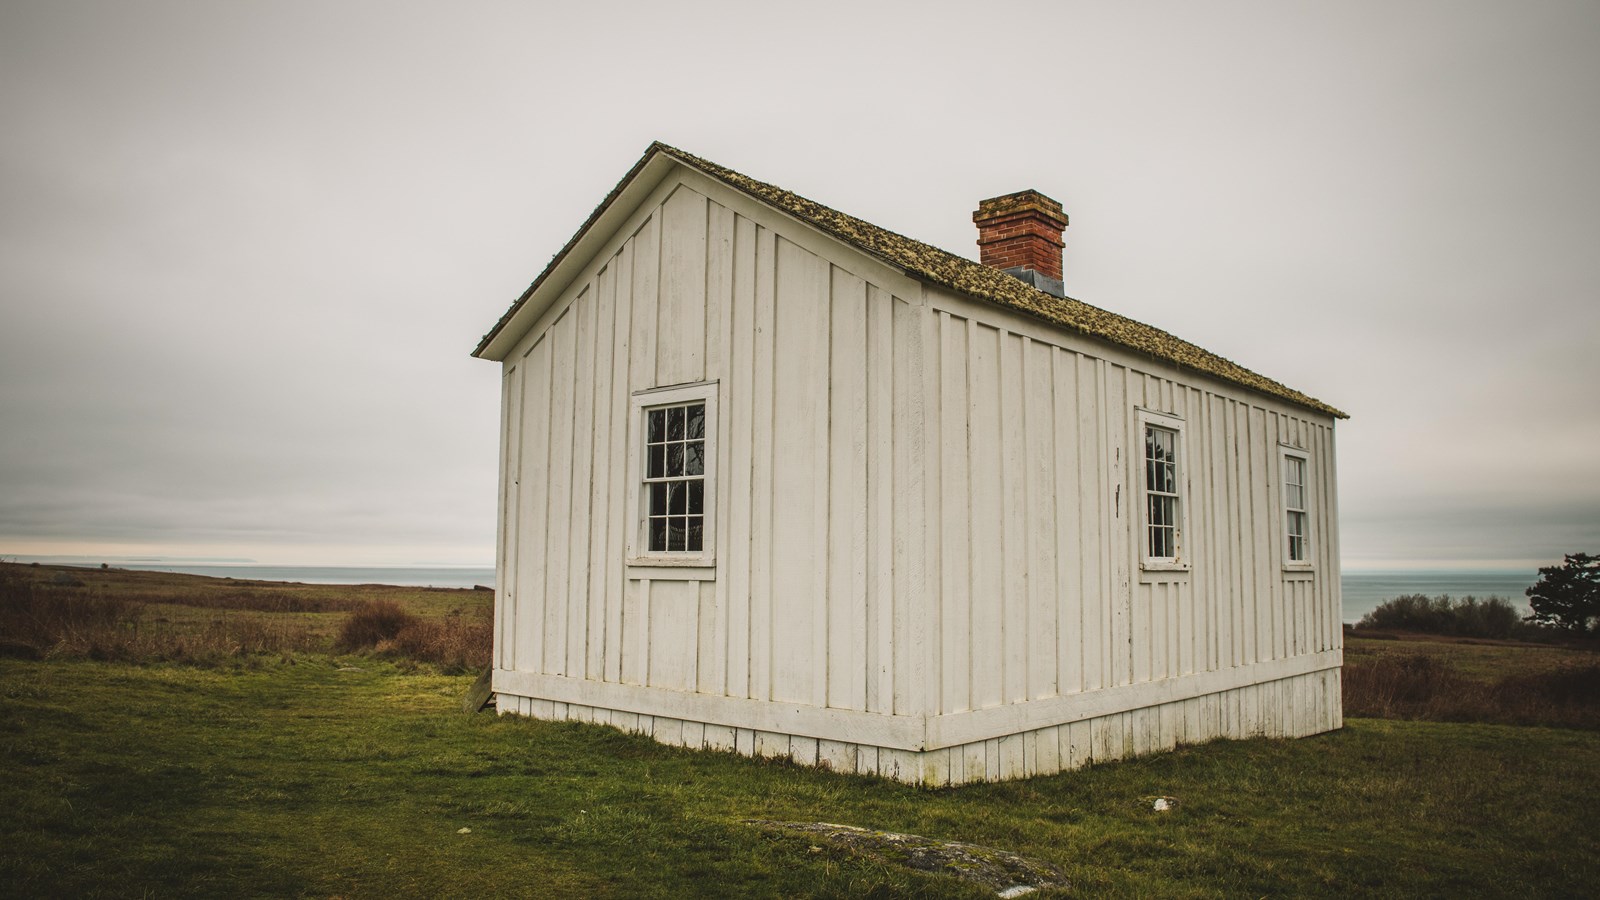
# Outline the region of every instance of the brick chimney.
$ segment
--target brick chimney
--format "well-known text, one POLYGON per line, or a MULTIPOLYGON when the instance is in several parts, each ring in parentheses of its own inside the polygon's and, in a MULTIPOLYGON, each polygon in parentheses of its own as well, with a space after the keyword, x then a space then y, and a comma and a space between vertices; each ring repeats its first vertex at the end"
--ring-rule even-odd
POLYGON ((1063 230, 1068 224, 1068 218, 1059 203, 1032 189, 982 201, 972 217, 979 230, 978 242, 981 263, 1001 270, 1055 296, 1064 296, 1062 273, 1063 230))

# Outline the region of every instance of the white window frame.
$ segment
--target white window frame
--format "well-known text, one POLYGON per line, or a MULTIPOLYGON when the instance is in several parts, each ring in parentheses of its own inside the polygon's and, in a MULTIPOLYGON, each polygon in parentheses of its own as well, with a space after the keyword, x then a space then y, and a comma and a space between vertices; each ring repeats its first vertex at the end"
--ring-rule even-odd
POLYGON ((1310 571, 1314 568, 1313 557, 1311 503, 1312 471, 1307 452, 1296 447, 1279 444, 1280 518, 1283 541, 1283 570, 1297 572, 1310 571), (1291 537, 1289 525, 1291 513, 1298 511, 1304 515, 1304 531, 1301 536, 1304 549, 1304 559, 1296 560, 1291 558, 1291 537), (1301 507, 1290 507, 1288 472, 1291 460, 1297 460, 1302 466, 1301 507))
POLYGON ((715 565, 717 489, 717 416, 718 382, 710 381, 635 392, 632 396, 628 435, 628 506, 633 520, 628 533, 626 564, 630 566, 661 568, 653 577, 693 578, 704 573, 715 565), (704 512, 702 549, 697 551, 652 551, 648 549, 648 493, 643 489, 646 477, 644 448, 647 438, 646 414, 649 410, 694 402, 705 403, 705 420, 703 494, 704 512))
POLYGON ((1138 408, 1136 495, 1138 506, 1140 565, 1144 571, 1188 571, 1192 568, 1187 557, 1188 539, 1186 524, 1189 499, 1187 472, 1187 448, 1184 431, 1185 421, 1174 414, 1138 408), (1151 556, 1149 503, 1150 491, 1146 453, 1146 436, 1150 428, 1164 429, 1175 433, 1174 476, 1176 483, 1174 524, 1174 551, 1171 557, 1151 556))

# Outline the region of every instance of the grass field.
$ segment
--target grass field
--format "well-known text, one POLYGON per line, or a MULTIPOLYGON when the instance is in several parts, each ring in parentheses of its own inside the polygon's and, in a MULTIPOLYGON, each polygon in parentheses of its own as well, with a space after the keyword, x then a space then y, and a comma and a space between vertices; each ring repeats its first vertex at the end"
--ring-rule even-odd
MULTIPOLYGON (((340 896, 994 896, 953 879, 923 874, 751 827, 747 818, 835 822, 994 846, 1046 861, 1065 872, 1075 894, 1098 896, 1585 896, 1600 877, 1600 828, 1591 810, 1594 773, 1600 770, 1600 730, 1352 718, 1341 732, 1294 741, 1221 742, 1025 782, 931 791, 727 755, 679 750, 600 726, 462 714, 457 701, 472 679, 391 655, 341 654, 319 649, 239 655, 204 662, 91 659, 58 652, 39 659, 0 659, 0 896, 340 896), (1155 812, 1153 796, 1177 797, 1175 811, 1155 812)), ((447 617, 481 597, 390 589, 385 595, 423 615, 447 617)), ((347 611, 266 613, 223 609, 192 597, 187 607, 223 615, 330 616, 316 628, 329 642, 347 611)), ((149 585, 144 616, 171 606, 149 585)))

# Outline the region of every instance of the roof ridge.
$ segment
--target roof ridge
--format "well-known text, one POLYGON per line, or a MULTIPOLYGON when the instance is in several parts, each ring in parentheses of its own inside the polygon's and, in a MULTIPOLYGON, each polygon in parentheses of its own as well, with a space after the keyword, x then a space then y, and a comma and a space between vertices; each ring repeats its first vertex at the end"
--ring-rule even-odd
POLYGON ((1349 418, 1342 411, 1165 331, 1073 298, 1052 295, 1003 272, 873 224, 771 184, 750 177, 660 141, 653 141, 638 162, 627 172, 551 262, 480 343, 474 354, 481 352, 654 155, 661 153, 794 217, 912 277, 1015 310, 1081 334, 1340 418, 1349 418))

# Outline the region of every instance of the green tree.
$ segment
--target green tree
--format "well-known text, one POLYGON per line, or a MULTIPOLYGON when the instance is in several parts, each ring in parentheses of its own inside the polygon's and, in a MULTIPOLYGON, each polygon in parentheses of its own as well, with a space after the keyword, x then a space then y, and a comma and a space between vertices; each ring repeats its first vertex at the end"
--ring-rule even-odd
POLYGON ((1565 555, 1563 565, 1539 568, 1540 580, 1526 591, 1533 612, 1527 617, 1528 621, 1556 626, 1578 634, 1600 633, 1600 558, 1584 553, 1565 555))

